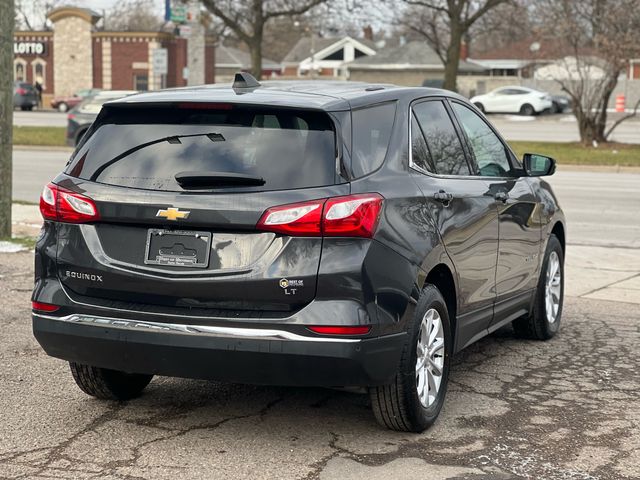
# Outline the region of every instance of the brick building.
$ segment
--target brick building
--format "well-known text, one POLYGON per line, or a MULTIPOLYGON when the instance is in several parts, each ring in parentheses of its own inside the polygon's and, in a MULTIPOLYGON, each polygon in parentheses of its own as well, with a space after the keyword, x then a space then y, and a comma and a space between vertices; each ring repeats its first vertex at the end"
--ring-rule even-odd
MULTIPOLYGON (((120 90, 149 90, 165 87, 185 86, 187 82, 187 46, 189 40, 166 32, 139 32, 103 31, 96 28, 100 15, 89 9, 70 7, 62 7, 49 12, 48 17, 53 26, 52 31, 19 31, 14 33, 14 79, 31 83, 38 81, 44 86, 45 106, 52 96, 70 95, 79 90, 93 88, 120 90), (167 49, 168 65, 166 76, 154 71, 153 52, 157 49, 167 49)), ((215 71, 213 38, 205 37, 204 71, 205 83, 214 83, 215 71)))

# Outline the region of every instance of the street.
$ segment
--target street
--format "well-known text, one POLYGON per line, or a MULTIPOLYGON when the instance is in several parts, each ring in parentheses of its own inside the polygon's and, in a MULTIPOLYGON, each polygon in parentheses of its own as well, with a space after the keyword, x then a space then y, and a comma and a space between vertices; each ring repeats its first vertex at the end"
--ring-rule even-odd
MULTIPOLYGON (((578 166, 565 171, 561 169, 548 180, 553 185, 567 216, 569 223, 569 237, 571 242, 586 243, 592 245, 609 245, 640 248, 640 223, 637 219, 637 213, 640 209, 640 174, 621 174, 606 172, 580 171, 578 166)), ((52 151, 15 148, 14 153, 14 200, 36 203, 44 185, 61 171, 69 157, 71 150, 52 151)))

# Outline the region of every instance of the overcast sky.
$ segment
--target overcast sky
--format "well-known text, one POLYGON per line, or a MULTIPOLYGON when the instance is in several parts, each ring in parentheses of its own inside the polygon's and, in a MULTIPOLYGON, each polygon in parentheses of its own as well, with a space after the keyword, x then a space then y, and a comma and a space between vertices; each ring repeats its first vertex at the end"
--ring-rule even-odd
MULTIPOLYGON (((93 9, 99 12, 103 10, 111 8, 118 0, 79 0, 75 2, 70 1, 68 3, 93 9)), ((163 14, 164 10, 164 0, 153 0, 158 14, 163 14)))

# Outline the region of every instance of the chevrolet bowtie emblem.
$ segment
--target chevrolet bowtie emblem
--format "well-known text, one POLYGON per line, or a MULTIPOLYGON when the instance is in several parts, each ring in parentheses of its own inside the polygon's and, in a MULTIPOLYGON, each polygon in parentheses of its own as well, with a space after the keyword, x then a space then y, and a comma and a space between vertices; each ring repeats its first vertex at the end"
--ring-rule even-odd
POLYGON ((189 217, 190 211, 181 211, 177 208, 170 207, 165 210, 161 209, 157 211, 156 217, 160 217, 165 218, 172 221, 176 221, 178 219, 185 219, 189 217))

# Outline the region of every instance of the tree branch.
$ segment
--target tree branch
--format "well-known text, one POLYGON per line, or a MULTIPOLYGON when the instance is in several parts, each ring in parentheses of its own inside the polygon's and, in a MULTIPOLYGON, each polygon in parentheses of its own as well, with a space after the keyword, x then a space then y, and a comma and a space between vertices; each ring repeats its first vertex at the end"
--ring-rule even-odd
POLYGON ((317 6, 323 3, 326 3, 327 0, 310 0, 309 2, 305 3, 298 7, 291 6, 290 8, 265 12, 264 15, 264 19, 267 20, 267 19, 282 16, 291 16, 300 15, 317 6))
POLYGON ((619 119, 615 121, 609 129, 605 132, 604 136, 608 142, 609 137, 616 128, 622 123, 627 120, 636 116, 640 107, 640 98, 636 103, 631 113, 625 115, 619 119))

